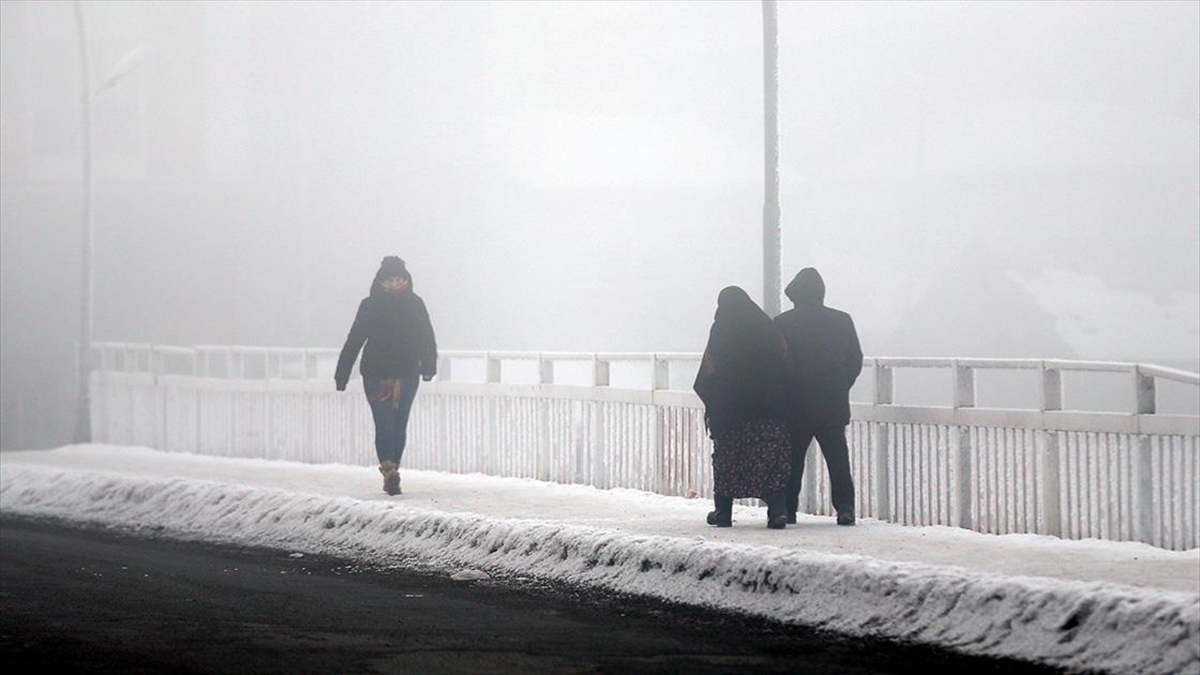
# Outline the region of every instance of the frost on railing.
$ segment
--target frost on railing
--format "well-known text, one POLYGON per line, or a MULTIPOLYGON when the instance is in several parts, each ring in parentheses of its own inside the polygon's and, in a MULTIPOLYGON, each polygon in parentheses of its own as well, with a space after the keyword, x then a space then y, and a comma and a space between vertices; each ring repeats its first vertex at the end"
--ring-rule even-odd
MULTIPOLYGON (((848 429, 858 515, 917 525, 952 525, 996 534, 1027 532, 1077 538, 1137 540, 1179 550, 1200 546, 1200 419, 1198 374, 1143 364, 1050 360, 909 358, 867 358, 853 394, 853 421, 848 429)), ((414 408, 405 467, 468 472, 653 491, 662 494, 707 496, 711 488, 710 442, 704 427, 702 405, 690 389, 701 357, 692 353, 601 353, 442 351, 436 380, 423 385, 414 408)), ((338 350, 209 346, 190 348, 103 343, 95 346, 93 425, 98 440, 209 454, 357 464, 373 462, 373 431, 359 382, 352 380, 348 394, 334 391, 333 376, 338 350)), ((831 514, 828 479, 819 451, 809 451, 801 506, 810 513, 831 514)))

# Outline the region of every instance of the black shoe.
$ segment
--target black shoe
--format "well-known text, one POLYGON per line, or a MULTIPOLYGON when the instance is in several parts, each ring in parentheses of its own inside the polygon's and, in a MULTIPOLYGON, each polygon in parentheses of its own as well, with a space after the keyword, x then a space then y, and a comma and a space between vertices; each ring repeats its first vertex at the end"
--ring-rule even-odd
POLYGON ((843 526, 853 526, 856 519, 854 509, 843 511, 839 511, 837 515, 837 524, 843 526))
POLYGON ((786 524, 797 524, 797 514, 794 512, 789 512, 786 517, 786 524))
POLYGON ((782 515, 778 516, 775 516, 768 519, 767 527, 770 529, 785 529, 787 522, 787 517, 782 515))
POLYGON ((732 514, 728 512, 722 512, 714 510, 708 513, 707 518, 707 524, 719 527, 731 527, 732 523, 732 514))

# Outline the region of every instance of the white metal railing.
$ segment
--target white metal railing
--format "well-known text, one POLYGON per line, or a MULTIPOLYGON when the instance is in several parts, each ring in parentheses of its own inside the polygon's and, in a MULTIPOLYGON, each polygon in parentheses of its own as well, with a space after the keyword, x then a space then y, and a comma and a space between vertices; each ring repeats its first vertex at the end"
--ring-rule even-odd
MULTIPOLYGON (((867 357, 858 391, 867 398, 852 404, 852 422, 848 430, 858 514, 907 524, 956 526, 992 533, 1042 533, 1072 538, 1137 540, 1176 550, 1200 547, 1200 414, 1161 414, 1159 382, 1195 395, 1200 382, 1198 374, 1144 364, 1050 360, 867 357), (1073 410, 1063 375, 1099 375, 1124 379, 1125 410, 1073 410), (994 372, 1022 373, 1034 379, 1035 401, 1003 408, 977 406, 979 377, 994 372), (897 403, 897 385, 912 373, 949 373, 952 385, 941 406, 897 403)), ((534 478, 602 487, 625 487, 672 495, 708 495, 711 488, 711 445, 704 428, 702 404, 689 389, 701 356, 693 353, 595 353, 442 351, 437 380, 423 385, 412 415, 406 467, 534 478)), ((172 451, 356 464, 374 461, 371 419, 357 380, 349 388, 358 395, 334 392, 332 376, 339 350, 203 346, 190 348, 106 343, 94 345, 93 428, 98 441, 149 445, 172 451)), ((807 512, 830 514, 828 478, 819 452, 809 452, 802 506, 807 512)))

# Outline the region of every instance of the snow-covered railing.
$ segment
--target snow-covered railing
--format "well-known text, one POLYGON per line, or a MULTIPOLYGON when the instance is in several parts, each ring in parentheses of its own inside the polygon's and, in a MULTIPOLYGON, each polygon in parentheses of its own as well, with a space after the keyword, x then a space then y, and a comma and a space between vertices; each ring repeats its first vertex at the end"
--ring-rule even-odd
MULTIPOLYGON (((1143 364, 1049 360, 910 358, 868 358, 856 389, 849 433, 858 515, 917 525, 944 524, 993 533, 1043 533, 1072 538, 1134 539, 1176 550, 1200 546, 1200 415, 1160 413, 1160 385, 1182 391, 1191 401, 1200 385, 1198 374, 1143 364), (908 382, 949 375, 949 394, 936 405, 901 403, 908 382), (1099 389, 1126 399, 1120 410, 1072 410, 1073 401, 1099 389), (1025 378, 1025 401, 995 405, 1004 378, 1025 378), (1079 378, 1101 376, 1103 387, 1079 378)), ((692 353, 584 353, 442 351, 437 380, 423 384, 413 414, 404 466, 646 490, 669 495, 708 495, 711 488, 710 442, 704 429, 702 405, 690 389, 700 357, 692 353)), ((352 394, 333 391, 332 374, 338 350, 204 346, 188 348, 106 343, 94 346, 93 427, 97 440, 208 454, 359 464, 373 462, 373 429, 359 383, 351 380, 352 394)), ((828 479, 816 448, 809 454, 801 505, 810 513, 830 514, 828 479)))

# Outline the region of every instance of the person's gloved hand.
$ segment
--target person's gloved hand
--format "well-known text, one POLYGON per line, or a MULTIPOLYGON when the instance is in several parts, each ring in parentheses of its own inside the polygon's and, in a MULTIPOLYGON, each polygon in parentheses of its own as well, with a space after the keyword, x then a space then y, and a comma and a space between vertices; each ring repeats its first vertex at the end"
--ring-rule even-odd
POLYGON ((428 382, 432 380, 434 376, 430 375, 422 375, 422 377, 423 381, 428 382))

